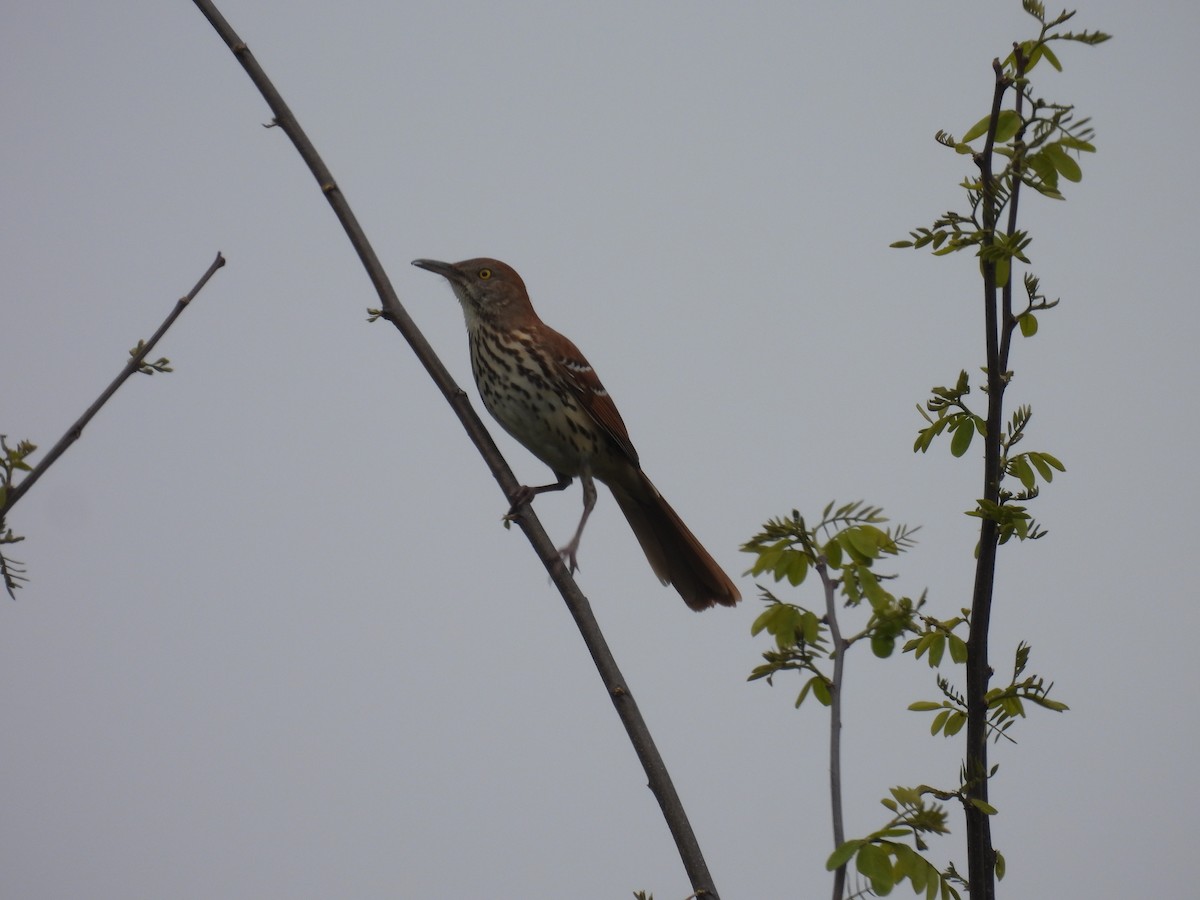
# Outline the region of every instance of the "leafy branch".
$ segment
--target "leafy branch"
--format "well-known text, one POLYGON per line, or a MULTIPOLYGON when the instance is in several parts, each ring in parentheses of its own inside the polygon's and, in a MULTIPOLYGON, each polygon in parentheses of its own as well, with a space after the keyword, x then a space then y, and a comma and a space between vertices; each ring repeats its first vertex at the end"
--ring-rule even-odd
POLYGON ((1011 680, 992 688, 988 641, 998 547, 1011 539, 1032 540, 1046 535, 1026 507, 1065 465, 1052 453, 1018 447, 1027 435, 1033 412, 1027 404, 1006 415, 1003 396, 1014 376, 1008 365, 1014 337, 1033 338, 1039 331, 1039 316, 1059 304, 1045 296, 1035 275, 1024 273, 1025 302, 1019 309, 1013 300, 1014 269, 1030 263, 1031 234, 1017 226, 1022 187, 1053 199, 1063 199, 1061 185, 1081 180, 1080 155, 1095 151, 1089 120, 1075 118, 1073 107, 1039 99, 1032 90, 1029 74, 1042 61, 1062 70, 1052 45, 1066 40, 1093 46, 1109 38, 1101 33, 1063 30, 1073 11, 1049 19, 1041 2, 1024 0, 1023 8, 1039 22, 1037 38, 1017 43, 1005 61, 993 60, 994 87, 990 112, 956 138, 944 129, 936 134, 937 142, 971 159, 976 169, 960 183, 966 194, 965 211, 950 210, 892 246, 928 250, 940 257, 969 249, 977 258, 983 284, 985 355, 981 391, 986 409, 974 409, 971 378, 964 368, 952 385, 935 387, 919 412, 923 419, 912 449, 923 453, 945 435, 953 458, 965 457, 977 437, 983 442, 983 491, 967 514, 981 520, 971 605, 956 616, 942 620, 923 613, 924 595, 917 601, 891 594, 872 564, 903 549, 912 534, 908 529, 886 530, 880 510, 860 504, 826 508, 813 528, 798 514, 770 521, 743 549, 757 556, 751 571, 800 587, 810 571, 817 571, 826 597, 825 612, 786 602, 760 586, 766 607, 753 624, 752 634, 767 632, 775 642, 749 677, 770 682, 782 671, 796 671, 804 679, 795 706, 812 696, 831 709, 831 795, 835 848, 826 865, 834 874, 834 900, 843 900, 850 862, 866 882, 851 895, 886 894, 906 879, 918 894, 950 900, 966 889, 974 900, 994 900, 996 878, 1004 876, 1005 859, 991 844, 990 817, 998 812, 988 799, 988 743, 1005 737, 1030 704, 1061 712, 1068 707, 1049 695, 1053 685, 1027 671, 1030 649, 1024 641, 1017 647, 1011 680), (915 701, 909 709, 934 713, 930 732, 951 737, 966 730, 965 757, 955 789, 897 787, 882 801, 893 817, 874 833, 847 841, 843 836, 839 758, 844 655, 855 642, 868 638, 877 656, 890 656, 898 638, 907 634, 903 650, 937 669, 946 657, 966 669, 965 690, 941 674, 935 679, 943 699, 915 701), (947 833, 945 808, 936 801, 959 800, 965 812, 969 878, 963 878, 952 863, 940 871, 924 857, 925 835, 947 833), (849 607, 869 603, 870 617, 860 633, 841 636, 834 594, 849 607))
MULTIPOLYGON (((756 556, 750 574, 767 574, 798 588, 814 570, 820 579, 826 605, 821 613, 780 600, 772 591, 759 586, 767 607, 752 624, 752 635, 765 631, 775 639, 775 648, 763 652, 764 663, 753 670, 748 680, 765 679, 769 684, 780 671, 797 671, 808 674, 795 703, 798 708, 810 693, 830 711, 830 790, 834 849, 845 846, 841 766, 841 728, 845 654, 854 643, 868 638, 875 656, 889 657, 900 634, 914 629, 916 612, 925 601, 896 596, 882 586, 891 577, 874 572, 874 563, 886 556, 895 556, 914 545, 914 527, 879 527, 887 521, 880 509, 858 501, 835 507, 832 502, 825 507, 817 524, 810 527, 795 509, 789 517, 772 519, 741 549, 756 556), (836 601, 839 592, 846 607, 870 606, 870 615, 864 627, 855 635, 842 636, 836 601), (820 664, 832 660, 832 672, 820 664)), ((834 866, 833 899, 843 897, 850 854, 834 866)))
MULTIPOLYGON (((1025 718, 1025 703, 1029 702, 1055 712, 1068 711, 1067 704, 1049 698, 1053 684, 1036 675, 1022 676, 1028 664, 1031 647, 1022 641, 1016 649, 1012 678, 1004 688, 991 688, 985 696, 988 713, 988 731, 996 742, 1003 738, 1013 743, 1017 743, 1007 732, 1017 718, 1025 718)), ((968 719, 968 699, 951 685, 947 678, 940 676, 935 680, 945 699, 938 701, 925 700, 912 702, 907 709, 920 712, 936 712, 930 726, 931 735, 941 733, 946 737, 952 737, 961 731, 968 719)), ((945 635, 939 622, 922 635, 912 639, 905 646, 905 652, 912 650, 918 659, 927 652, 929 665, 935 668, 940 664, 945 635)), ((966 644, 959 636, 951 634, 949 640, 952 661, 961 664, 966 662, 966 644)))
POLYGON ((937 792, 923 786, 917 788, 895 787, 890 789, 891 797, 880 802, 895 815, 882 828, 864 837, 842 843, 826 861, 826 870, 835 871, 854 858, 857 870, 869 881, 871 893, 885 896, 901 881, 908 880, 915 893, 925 892, 928 898, 940 897, 944 900, 960 900, 960 894, 954 885, 958 879, 952 868, 942 872, 921 853, 928 849, 923 834, 948 834, 947 814, 943 805, 927 802, 924 795, 937 792), (907 838, 913 844, 902 843, 907 838))
MULTIPOLYGON (((930 248, 936 257, 971 249, 978 259, 983 285, 986 360, 983 386, 988 408, 982 416, 968 409, 964 399, 971 390, 966 371, 961 372, 954 388, 935 388, 921 413, 926 424, 919 429, 914 449, 925 452, 942 433, 949 432, 952 456, 963 457, 977 434, 984 440, 983 494, 968 514, 981 520, 972 603, 962 620, 970 627, 965 641, 966 691, 960 695, 939 678, 946 701, 922 701, 920 708, 937 710, 932 729, 951 736, 966 727, 966 751, 963 774, 970 889, 973 900, 992 900, 1002 867, 991 841, 988 782, 996 770, 987 766, 987 738, 1003 736, 1016 717, 1023 716, 1026 701, 1062 711, 1066 706, 1048 698, 1049 687, 1038 677, 1019 679, 1028 660, 1028 645, 1019 645, 1013 681, 1002 690, 989 687, 988 639, 998 547, 1014 537, 1024 540, 1045 536, 1025 506, 1065 466, 1048 452, 1013 450, 1025 436, 1033 410, 1020 406, 1005 425, 1004 394, 1014 375, 1008 365, 1014 334, 1031 339, 1039 330, 1038 314, 1058 305, 1042 294, 1037 277, 1025 274, 1026 307, 1015 310, 1012 273, 1016 264, 1029 264, 1030 235, 1017 226, 1021 189, 1025 186, 1048 198, 1062 200, 1062 183, 1082 180, 1081 154, 1095 152, 1089 119, 1076 120, 1073 107, 1040 99, 1033 92, 1029 75, 1042 60, 1061 72, 1062 65, 1051 45, 1062 40, 1095 46, 1109 39, 1103 32, 1074 32, 1061 29, 1076 13, 1065 11, 1051 19, 1038 0, 1023 0, 1023 9, 1039 23, 1038 37, 1015 44, 1005 61, 993 60, 994 86, 991 110, 957 139, 945 130, 937 132, 937 142, 971 158, 977 170, 960 182, 967 199, 966 212, 950 211, 891 246, 905 248, 930 248), (1018 488, 1005 486, 1006 479, 1020 484, 1018 488)), ((928 651, 950 639, 940 626, 917 638, 913 649, 928 651)))

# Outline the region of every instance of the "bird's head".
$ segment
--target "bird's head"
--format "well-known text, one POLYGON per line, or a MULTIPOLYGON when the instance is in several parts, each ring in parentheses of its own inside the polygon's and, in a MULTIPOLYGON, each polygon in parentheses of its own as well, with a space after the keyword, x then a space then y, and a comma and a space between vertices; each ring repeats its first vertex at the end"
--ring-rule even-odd
POLYGON ((450 263, 427 259, 416 259, 411 264, 440 275, 447 279, 463 308, 469 329, 481 321, 493 324, 501 324, 518 320, 530 314, 532 309, 524 283, 516 271, 503 262, 488 258, 476 258, 455 263, 450 263))

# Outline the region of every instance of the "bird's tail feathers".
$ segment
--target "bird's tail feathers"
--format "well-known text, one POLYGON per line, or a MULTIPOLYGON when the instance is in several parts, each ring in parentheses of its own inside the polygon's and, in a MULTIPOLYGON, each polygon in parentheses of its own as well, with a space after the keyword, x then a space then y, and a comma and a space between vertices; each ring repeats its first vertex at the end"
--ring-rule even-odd
POLYGON ((610 484, 612 493, 629 523, 653 570, 663 583, 673 585, 689 607, 697 612, 717 604, 733 607, 741 598, 737 588, 644 474, 638 471, 639 482, 629 485, 610 484))

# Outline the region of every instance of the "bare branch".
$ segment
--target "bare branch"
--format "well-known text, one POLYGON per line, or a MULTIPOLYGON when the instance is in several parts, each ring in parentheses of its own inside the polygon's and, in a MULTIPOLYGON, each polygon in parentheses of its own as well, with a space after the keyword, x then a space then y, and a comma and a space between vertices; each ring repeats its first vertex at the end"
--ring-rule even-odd
POLYGON ((146 357, 218 269, 225 265, 225 258, 219 252, 212 264, 188 294, 179 299, 170 313, 148 341, 140 342, 131 353, 122 370, 97 399, 67 431, 38 464, 18 485, 9 487, 4 502, 0 507, 0 522, 4 516, 44 473, 82 434, 84 428, 128 378, 148 365, 159 366, 166 362, 147 364, 146 357))
MULTIPOLYGON (((268 103, 274 115, 274 124, 287 134, 310 169, 359 256, 382 302, 382 315, 396 326, 447 400, 511 504, 519 484, 470 403, 401 304, 388 277, 338 185, 296 119, 247 46, 209 0, 194 0, 195 4, 225 42, 268 103)), ((613 703, 647 775, 649 785, 661 808, 697 897, 716 900, 718 895, 680 800, 649 731, 600 630, 587 599, 580 590, 531 509, 516 519, 562 596, 584 640, 613 703)))

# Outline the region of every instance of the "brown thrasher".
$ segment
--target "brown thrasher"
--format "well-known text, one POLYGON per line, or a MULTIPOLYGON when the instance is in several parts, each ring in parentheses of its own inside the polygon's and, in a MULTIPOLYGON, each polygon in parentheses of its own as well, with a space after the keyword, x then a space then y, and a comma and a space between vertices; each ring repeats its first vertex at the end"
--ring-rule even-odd
POLYGON ((704 610, 716 604, 732 606, 740 600, 739 591, 644 474, 619 412, 585 357, 572 342, 543 323, 535 312, 522 279, 510 266, 493 259, 482 258, 453 263, 418 258, 412 264, 447 278, 465 313, 473 373, 485 407, 513 437, 552 469, 559 481, 538 487, 522 486, 513 498, 511 514, 539 493, 566 489, 577 475, 583 484, 584 510, 575 534, 560 553, 573 573, 583 528, 597 500, 593 477, 608 485, 656 574, 664 584, 672 584, 692 610, 704 610))

